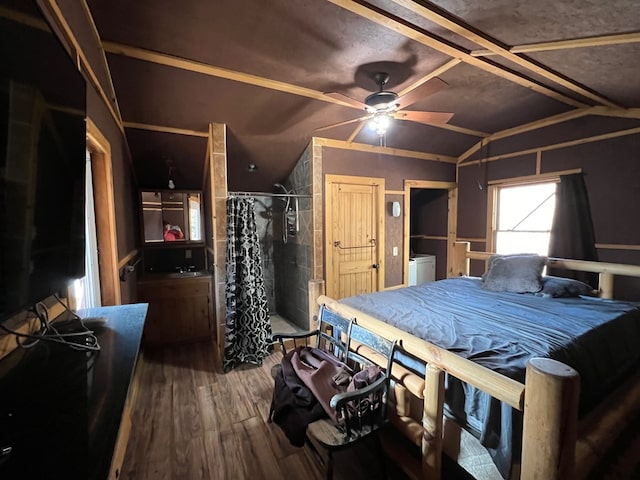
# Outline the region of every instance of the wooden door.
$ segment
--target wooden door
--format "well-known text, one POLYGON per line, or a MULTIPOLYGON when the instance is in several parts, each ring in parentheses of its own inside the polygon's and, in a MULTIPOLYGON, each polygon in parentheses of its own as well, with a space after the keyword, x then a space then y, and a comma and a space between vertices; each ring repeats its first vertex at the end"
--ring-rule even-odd
POLYGON ((383 257, 384 251, 383 211, 384 199, 384 179, 375 178, 338 176, 327 175, 325 182, 326 282, 327 294, 334 298, 340 298, 377 291, 383 287, 384 273, 383 257))

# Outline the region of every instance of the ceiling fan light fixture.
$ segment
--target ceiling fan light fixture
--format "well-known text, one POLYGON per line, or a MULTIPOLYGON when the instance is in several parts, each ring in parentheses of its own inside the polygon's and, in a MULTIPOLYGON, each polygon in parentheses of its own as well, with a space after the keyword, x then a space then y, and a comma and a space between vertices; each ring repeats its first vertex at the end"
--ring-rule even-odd
POLYGON ((374 115, 369 122, 369 126, 380 136, 384 136, 389 127, 391 123, 391 116, 385 112, 381 112, 374 115))

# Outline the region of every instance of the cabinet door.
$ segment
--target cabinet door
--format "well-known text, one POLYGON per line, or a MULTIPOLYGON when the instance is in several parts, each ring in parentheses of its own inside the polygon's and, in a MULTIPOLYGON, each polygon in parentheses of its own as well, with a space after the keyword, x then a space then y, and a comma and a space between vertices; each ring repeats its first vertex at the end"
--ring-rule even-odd
POLYGON ((210 278, 197 278, 195 279, 180 279, 169 281, 145 282, 139 285, 138 293, 139 301, 148 302, 149 306, 145 328, 145 343, 152 344, 160 344, 199 339, 209 337, 211 333, 210 288, 211 284, 210 278))

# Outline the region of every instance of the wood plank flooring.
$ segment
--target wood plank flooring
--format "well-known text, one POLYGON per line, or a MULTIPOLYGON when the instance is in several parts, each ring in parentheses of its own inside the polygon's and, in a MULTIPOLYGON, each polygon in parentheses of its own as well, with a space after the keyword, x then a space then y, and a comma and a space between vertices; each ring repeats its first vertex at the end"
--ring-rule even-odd
MULTIPOLYGON (((313 451, 307 447, 299 448, 291 446, 278 426, 267 421, 273 386, 270 370, 282 358, 279 352, 268 357, 262 366, 243 366, 226 374, 216 372, 212 347, 207 343, 194 343, 145 351, 140 376, 140 389, 132 420, 133 426, 120 478, 128 480, 201 479, 224 480, 263 479, 320 480, 324 478, 324 473, 313 451)), ((336 457, 335 479, 347 479, 404 478, 393 467, 364 452, 345 452, 336 457)))
MULTIPOLYGON (((270 370, 281 358, 280 352, 270 355, 261 367, 243 366, 226 374, 216 372, 212 346, 207 343, 193 343, 145 351, 140 373, 140 389, 133 413, 131 434, 120 478, 126 480, 231 480, 324 479, 324 473, 315 455, 308 447, 298 448, 291 446, 278 426, 267 421, 273 386, 270 370)), ((375 457, 376 448, 366 444, 361 450, 340 452, 335 461, 335 480, 379 479, 406 480, 405 476, 388 460, 375 457)), ((640 471, 638 449, 640 442, 637 427, 640 421, 630 423, 629 438, 615 448, 617 456, 608 459, 595 470, 589 480, 612 479, 635 479, 640 471), (617 466, 626 457, 632 458, 621 467, 617 466)), ((444 456, 443 461, 443 480, 468 480, 472 478, 444 456)))

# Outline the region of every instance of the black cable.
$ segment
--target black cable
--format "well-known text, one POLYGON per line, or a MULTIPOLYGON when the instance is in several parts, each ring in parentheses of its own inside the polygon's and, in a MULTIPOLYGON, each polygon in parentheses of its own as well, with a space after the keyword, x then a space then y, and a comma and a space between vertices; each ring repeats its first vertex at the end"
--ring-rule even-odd
POLYGON ((26 349, 33 347, 41 340, 65 345, 72 349, 84 351, 99 351, 100 347, 97 338, 92 330, 88 329, 80 317, 72 311, 69 308, 56 294, 55 297, 78 322, 81 326, 82 330, 77 332, 59 333, 55 326, 49 320, 47 308, 41 301, 34 305, 33 312, 40 322, 40 328, 36 333, 30 334, 23 333, 12 330, 0 323, 0 329, 8 333, 16 336, 16 341, 19 347, 26 349), (85 343, 79 343, 71 341, 75 337, 82 337, 85 343), (19 338, 34 340, 28 344, 24 341, 20 342, 19 338))

